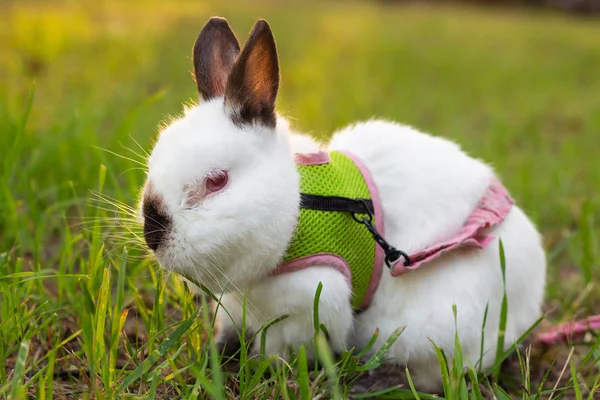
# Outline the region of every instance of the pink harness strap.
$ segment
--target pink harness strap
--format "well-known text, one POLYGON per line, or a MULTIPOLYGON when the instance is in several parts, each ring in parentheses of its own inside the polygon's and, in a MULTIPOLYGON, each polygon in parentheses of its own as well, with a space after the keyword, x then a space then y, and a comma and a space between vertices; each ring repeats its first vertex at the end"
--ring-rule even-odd
POLYGON ((467 219, 461 231, 451 238, 447 240, 429 247, 409 257, 412 263, 408 266, 404 266, 402 258, 391 266, 391 272, 393 276, 399 276, 409 271, 417 269, 424 263, 431 261, 442 254, 455 249, 463 247, 474 247, 483 249, 492 241, 494 237, 483 233, 482 231, 496 226, 505 219, 514 203, 508 192, 497 178, 493 178, 489 186, 475 209, 467 219))
POLYGON ((587 332, 595 330, 600 330, 600 315, 592 316, 584 319, 565 323, 557 326, 548 331, 539 334, 537 338, 544 345, 549 346, 583 338, 587 332))

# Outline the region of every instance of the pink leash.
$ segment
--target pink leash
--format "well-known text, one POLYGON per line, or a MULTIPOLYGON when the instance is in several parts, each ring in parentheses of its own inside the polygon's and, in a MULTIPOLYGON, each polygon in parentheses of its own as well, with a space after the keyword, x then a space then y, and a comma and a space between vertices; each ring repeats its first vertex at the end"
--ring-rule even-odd
POLYGON ((549 346, 559 344, 583 338, 587 332, 595 330, 600 330, 600 315, 592 316, 587 318, 575 321, 564 323, 557 326, 548 331, 538 335, 538 340, 543 344, 549 346))

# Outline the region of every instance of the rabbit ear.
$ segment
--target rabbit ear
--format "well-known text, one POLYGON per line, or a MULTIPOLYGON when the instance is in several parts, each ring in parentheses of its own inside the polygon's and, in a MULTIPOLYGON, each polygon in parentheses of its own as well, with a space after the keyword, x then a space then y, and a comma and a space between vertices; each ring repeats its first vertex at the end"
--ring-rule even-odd
POLYGON ((196 41, 193 50, 193 58, 195 78, 199 93, 204 100, 207 100, 224 95, 227 79, 236 58, 240 51, 240 47, 238 41, 225 18, 212 17, 203 28, 196 41))
POLYGON ((267 127, 274 128, 276 123, 275 108, 275 103, 279 85, 279 65, 275 41, 268 23, 264 20, 259 20, 255 24, 243 49, 236 61, 228 78, 225 96, 225 103, 234 122, 238 125, 257 123, 267 127))

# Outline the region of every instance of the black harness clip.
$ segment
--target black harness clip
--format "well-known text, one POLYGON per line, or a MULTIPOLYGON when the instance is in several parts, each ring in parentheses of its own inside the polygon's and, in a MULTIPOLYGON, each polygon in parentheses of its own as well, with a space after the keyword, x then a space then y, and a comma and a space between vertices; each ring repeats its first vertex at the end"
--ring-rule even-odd
POLYGON ((324 196, 301 193, 300 207, 302 208, 322 211, 349 212, 353 219, 357 222, 366 226, 374 239, 383 250, 385 254, 385 261, 388 268, 402 257, 404 257, 404 266, 409 266, 411 262, 408 254, 390 245, 377 230, 373 223, 374 204, 371 200, 359 199, 354 199, 336 196, 324 196), (366 214, 368 218, 359 219, 358 215, 363 215, 366 214))
POLYGON ((375 240, 383 250, 385 255, 385 262, 389 269, 392 264, 398 261, 401 257, 405 257, 404 266, 409 266, 411 262, 410 258, 406 252, 400 250, 389 244, 377 230, 373 223, 373 215, 364 199, 356 199, 362 202, 363 201, 368 218, 359 219, 357 216, 358 213, 352 212, 351 215, 354 220, 359 223, 364 224, 375 240))

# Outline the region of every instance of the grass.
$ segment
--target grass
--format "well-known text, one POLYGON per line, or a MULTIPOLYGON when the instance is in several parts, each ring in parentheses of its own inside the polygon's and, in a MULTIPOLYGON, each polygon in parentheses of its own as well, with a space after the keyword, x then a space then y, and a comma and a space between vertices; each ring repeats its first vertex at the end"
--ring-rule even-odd
MULTIPOLYGON (((378 353, 363 365, 355 361, 359 348, 334 359, 316 331, 320 369, 309 367, 304 349, 288 363, 270 359, 250 359, 243 347, 239 371, 231 373, 209 339, 213 328, 202 297, 193 296, 186 284, 160 271, 133 234, 124 234, 120 218, 134 205, 144 177, 142 162, 162 122, 181 111, 181 103, 196 99, 189 56, 193 41, 207 18, 215 13, 227 17, 241 38, 259 16, 269 19, 278 40, 283 78, 279 109, 290 117, 297 128, 324 139, 335 129, 355 120, 376 116, 394 119, 460 142, 467 151, 492 163, 519 204, 530 214, 544 235, 549 259, 545 326, 600 312, 599 264, 600 170, 597 166, 600 125, 600 29, 597 23, 548 14, 441 7, 389 6, 377 1, 337 2, 192 2, 63 2, 3 2, 0 6, 0 360, 0 398, 245 398, 345 398, 351 391, 356 398, 431 398, 406 386, 397 389, 397 375, 365 378, 367 371, 377 370, 386 354, 378 353)), ((447 398, 592 398, 599 385, 600 341, 593 336, 585 343, 522 350, 487 377, 477 373, 477 366, 461 369, 459 342, 451 359, 438 352, 447 398)))

